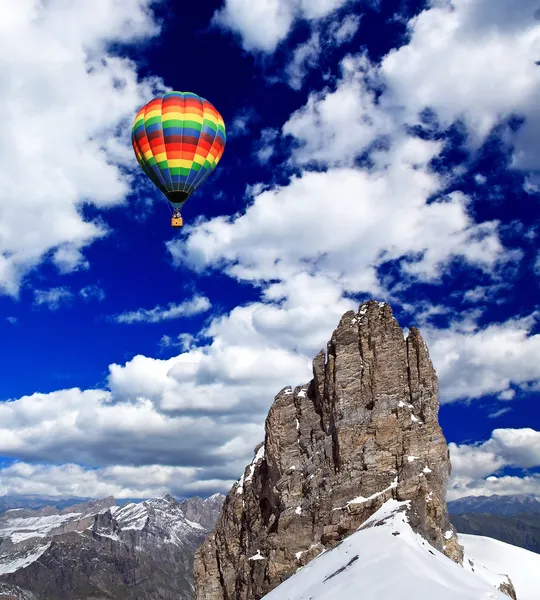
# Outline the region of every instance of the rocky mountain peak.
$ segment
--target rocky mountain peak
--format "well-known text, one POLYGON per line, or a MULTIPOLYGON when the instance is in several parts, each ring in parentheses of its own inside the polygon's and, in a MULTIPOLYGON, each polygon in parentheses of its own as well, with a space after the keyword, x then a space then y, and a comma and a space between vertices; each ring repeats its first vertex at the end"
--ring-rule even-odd
POLYGON ((209 530, 213 529, 226 497, 222 494, 216 494, 204 499, 198 496, 188 498, 182 501, 180 506, 186 517, 192 521, 201 525, 209 530))
POLYGON ((438 422, 438 381, 425 343, 418 329, 411 328, 406 339, 388 304, 369 301, 343 315, 326 348, 313 360, 313 379, 304 385, 282 389, 275 398, 266 420, 264 443, 256 447, 254 459, 227 496, 215 530, 198 551, 195 560, 196 600, 222 600, 234 598, 259 599, 324 550, 333 548, 345 537, 355 531, 388 500, 409 501, 409 520, 414 530, 435 547, 458 563, 462 562, 462 551, 448 516, 445 496, 450 467, 448 447, 438 422))
POLYGON ((174 506, 178 504, 179 504, 176 498, 175 498, 170 494, 165 494, 167 495, 163 496, 162 500, 167 503, 174 506))

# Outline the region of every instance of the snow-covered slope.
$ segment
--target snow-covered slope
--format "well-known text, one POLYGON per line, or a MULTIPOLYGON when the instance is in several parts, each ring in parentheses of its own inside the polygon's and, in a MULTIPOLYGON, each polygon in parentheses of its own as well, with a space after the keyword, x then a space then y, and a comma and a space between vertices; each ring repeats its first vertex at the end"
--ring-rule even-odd
POLYGON ((360 597, 364 600, 459 600, 509 600, 507 596, 496 588, 506 578, 493 573, 479 577, 474 573, 462 568, 431 546, 411 529, 406 515, 407 503, 389 500, 356 532, 344 540, 335 549, 323 553, 263 598, 266 600, 355 600, 360 597))
POLYGON ((483 565, 493 571, 502 571, 508 574, 515 588, 518 600, 540 600, 540 555, 518 547, 487 537, 463 534, 459 534, 458 538, 465 550, 465 564, 469 558, 479 565, 483 565))

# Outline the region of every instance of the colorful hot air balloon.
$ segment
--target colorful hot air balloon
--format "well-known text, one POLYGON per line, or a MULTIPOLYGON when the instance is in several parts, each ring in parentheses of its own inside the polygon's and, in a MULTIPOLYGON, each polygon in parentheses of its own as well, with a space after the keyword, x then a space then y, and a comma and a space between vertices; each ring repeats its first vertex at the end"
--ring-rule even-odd
POLYGON ((175 210, 172 221, 172 227, 181 227, 183 222, 179 211, 190 196, 206 179, 216 167, 224 151, 226 140, 226 132, 223 118, 211 103, 195 94, 187 92, 172 92, 152 100, 139 110, 132 129, 132 142, 136 157, 145 174, 164 194, 175 210))

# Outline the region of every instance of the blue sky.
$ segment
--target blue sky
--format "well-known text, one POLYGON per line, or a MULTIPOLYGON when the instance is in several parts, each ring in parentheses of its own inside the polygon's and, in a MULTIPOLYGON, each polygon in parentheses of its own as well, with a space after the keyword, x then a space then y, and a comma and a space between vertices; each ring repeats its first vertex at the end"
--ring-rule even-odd
POLYGON ((0 98, 4 127, 0 148, 0 493, 140 497, 171 492, 180 496, 228 491, 263 437, 264 418, 275 394, 283 387, 309 381, 311 359, 325 344, 342 314, 367 298, 389 301, 402 327, 420 326, 440 378, 441 422, 451 448, 454 469, 448 498, 483 493, 540 493, 539 171, 540 21, 533 1, 265 0, 221 0, 199 3, 136 0, 91 2, 12 0, 0 27, 0 48, 11 59, 0 69, 0 98), (229 133, 225 153, 216 171, 185 205, 183 230, 171 230, 166 202, 139 171, 130 144, 131 123, 140 106, 167 89, 195 92, 211 101, 223 116, 229 133))

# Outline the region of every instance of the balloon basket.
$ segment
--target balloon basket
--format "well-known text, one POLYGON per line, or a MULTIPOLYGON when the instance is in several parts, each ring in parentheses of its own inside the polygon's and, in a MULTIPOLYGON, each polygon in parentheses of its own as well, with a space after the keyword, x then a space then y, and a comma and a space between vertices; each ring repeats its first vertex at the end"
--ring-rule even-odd
POLYGON ((171 220, 171 226, 174 227, 179 228, 183 226, 183 221, 182 217, 173 217, 171 220))

